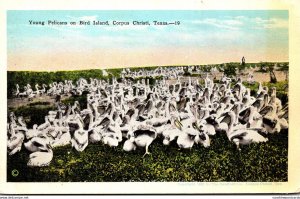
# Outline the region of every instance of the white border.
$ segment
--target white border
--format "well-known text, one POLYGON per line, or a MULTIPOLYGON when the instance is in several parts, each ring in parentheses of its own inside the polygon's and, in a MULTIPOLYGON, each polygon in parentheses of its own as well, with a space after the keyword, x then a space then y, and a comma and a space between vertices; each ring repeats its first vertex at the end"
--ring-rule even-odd
POLYGON ((257 0, 229 0, 225 1, 215 0, 167 0, 163 1, 155 0, 150 1, 134 0, 127 1, 121 0, 106 1, 88 0, 68 0, 63 3, 59 0, 45 0, 41 1, 31 0, 26 1, 10 0, 2 0, 0 4, 0 36, 0 59, 1 67, 0 77, 1 81, 0 88, 3 94, 0 97, 1 104, 0 109, 1 116, 0 125, 1 130, 0 137, 0 158, 1 162, 0 167, 0 193, 13 194, 42 194, 46 193, 65 194, 100 194, 121 193, 125 194, 130 193, 233 193, 285 193, 300 192, 300 186, 299 179, 300 170, 299 151, 300 153, 299 140, 299 131, 297 127, 299 106, 297 102, 300 90, 297 83, 298 72, 296 68, 300 66, 298 57, 300 54, 298 47, 300 43, 299 38, 300 33, 299 28, 299 3, 295 0, 286 1, 264 0, 265 1, 257 0), (31 10, 33 9, 40 10, 155 10, 247 10, 252 9, 258 10, 281 9, 289 10, 289 17, 290 21, 289 32, 290 83, 289 93, 290 101, 289 158, 288 156, 288 182, 278 183, 174 183, 170 182, 166 183, 156 183, 152 182, 146 183, 129 182, 123 183, 118 182, 110 183, 89 183, 6 183, 6 112, 7 108, 6 89, 6 69, 7 64, 6 35, 6 10, 31 10))

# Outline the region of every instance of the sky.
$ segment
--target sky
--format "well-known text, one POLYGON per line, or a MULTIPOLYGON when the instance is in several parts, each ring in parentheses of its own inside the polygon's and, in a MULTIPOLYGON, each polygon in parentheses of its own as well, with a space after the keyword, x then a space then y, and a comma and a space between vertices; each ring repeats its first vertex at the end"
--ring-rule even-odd
POLYGON ((259 10, 227 11, 215 10, 205 11, 201 10, 195 11, 169 11, 163 10, 147 11, 34 11, 7 11, 7 40, 8 70, 40 70, 44 71, 89 69, 96 68, 145 66, 172 65, 215 64, 229 62, 239 62, 244 55, 247 62, 274 61, 288 61, 288 11, 280 10, 259 10), (154 25, 152 21, 180 22, 180 25, 154 25), (94 26, 92 21, 109 21, 110 26, 94 26), (48 20, 69 23, 66 25, 48 25, 48 20), (132 25, 132 21, 149 21, 150 25, 132 25), (113 25, 113 21, 130 22, 127 26, 113 25), (29 20, 37 22, 45 22, 45 25, 30 25, 29 20), (78 21, 90 21, 92 25, 80 25, 78 21), (70 22, 76 22, 76 25, 70 25, 70 22))

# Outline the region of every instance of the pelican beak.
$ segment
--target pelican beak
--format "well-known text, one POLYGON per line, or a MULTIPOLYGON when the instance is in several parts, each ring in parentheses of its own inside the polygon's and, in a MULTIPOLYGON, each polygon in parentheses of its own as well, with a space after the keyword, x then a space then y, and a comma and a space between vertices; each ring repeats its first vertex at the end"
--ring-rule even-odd
POLYGON ((84 123, 81 117, 79 117, 79 119, 82 123, 83 125, 84 123))
POLYGON ((181 130, 183 125, 182 124, 178 119, 175 119, 175 124, 177 128, 181 130))

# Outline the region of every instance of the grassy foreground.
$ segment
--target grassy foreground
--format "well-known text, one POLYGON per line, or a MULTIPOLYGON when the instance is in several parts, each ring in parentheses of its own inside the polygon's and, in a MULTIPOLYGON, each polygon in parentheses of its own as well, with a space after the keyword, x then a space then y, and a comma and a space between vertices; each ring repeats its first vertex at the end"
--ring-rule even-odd
POLYGON ((115 148, 100 144, 90 144, 84 151, 80 153, 76 151, 69 146, 62 147, 54 149, 54 157, 49 167, 40 168, 30 168, 26 166, 29 154, 25 149, 13 156, 8 156, 7 175, 7 181, 30 182, 80 182, 84 181, 93 182, 108 182, 135 181, 139 182, 156 181, 208 181, 212 182, 223 181, 263 181, 267 182, 276 181, 287 181, 288 155, 288 131, 273 135, 270 135, 267 143, 252 144, 248 146, 243 146, 242 151, 238 151, 234 144, 230 143, 225 134, 217 134, 212 138, 211 147, 207 148, 200 146, 196 146, 189 150, 178 150, 176 143, 170 146, 163 146, 161 139, 155 140, 150 147, 152 154, 142 158, 145 149, 139 149, 133 152, 124 152, 121 145, 115 148))

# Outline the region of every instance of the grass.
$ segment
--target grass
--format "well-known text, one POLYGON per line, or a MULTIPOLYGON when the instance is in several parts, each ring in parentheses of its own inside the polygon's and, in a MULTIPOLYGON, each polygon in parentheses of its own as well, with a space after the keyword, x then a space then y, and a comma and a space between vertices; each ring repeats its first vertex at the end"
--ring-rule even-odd
POLYGON ((198 145, 189 150, 178 150, 175 142, 170 146, 163 146, 161 139, 155 140, 150 147, 151 155, 142 158, 145 149, 138 149, 137 151, 129 152, 122 151, 122 146, 114 148, 101 144, 91 144, 81 153, 67 146, 54 149, 54 157, 51 163, 48 167, 40 168, 30 168, 26 166, 29 154, 25 149, 13 156, 8 156, 7 175, 7 180, 11 182, 17 181, 20 182, 81 182, 85 181, 92 182, 123 182, 134 181, 138 182, 171 181, 199 181, 203 182, 234 181, 265 181, 269 182, 276 181, 287 181, 288 134, 287 131, 274 135, 270 135, 268 143, 253 144, 242 147, 242 151, 238 151, 234 144, 230 143, 225 134, 217 134, 212 139, 211 147, 207 148, 198 145), (12 170, 19 170, 18 176, 12 176, 12 170))

